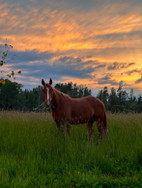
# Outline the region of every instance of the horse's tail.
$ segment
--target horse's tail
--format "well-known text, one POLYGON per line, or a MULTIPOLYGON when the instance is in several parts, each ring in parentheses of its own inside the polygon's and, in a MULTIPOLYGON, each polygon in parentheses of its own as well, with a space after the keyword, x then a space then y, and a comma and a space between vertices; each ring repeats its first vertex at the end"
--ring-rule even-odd
POLYGON ((106 112, 104 112, 103 127, 104 131, 107 136, 108 133, 108 126, 107 121, 106 112))

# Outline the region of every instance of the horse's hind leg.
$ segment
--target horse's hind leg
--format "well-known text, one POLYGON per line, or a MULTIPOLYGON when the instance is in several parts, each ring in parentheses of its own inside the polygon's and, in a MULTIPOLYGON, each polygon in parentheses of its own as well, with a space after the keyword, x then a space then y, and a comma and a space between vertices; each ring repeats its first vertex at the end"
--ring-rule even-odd
POLYGON ((98 119, 97 122, 97 126, 99 134, 99 139, 102 139, 103 129, 103 121, 100 119, 98 119))
POLYGON ((88 135, 88 139, 90 143, 92 138, 93 132, 93 123, 89 122, 87 123, 88 135))

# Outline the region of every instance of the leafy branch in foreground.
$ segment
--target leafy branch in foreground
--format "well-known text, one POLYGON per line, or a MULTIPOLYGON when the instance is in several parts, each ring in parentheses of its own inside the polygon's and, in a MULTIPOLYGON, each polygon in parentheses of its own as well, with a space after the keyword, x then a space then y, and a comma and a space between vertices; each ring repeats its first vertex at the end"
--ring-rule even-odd
MULTIPOLYGON (((5 62, 6 64, 6 59, 8 55, 9 49, 13 48, 13 46, 9 44, 5 43, 4 46, 4 52, 2 52, 2 55, 0 59, 1 59, 0 62, 0 66, 4 66, 5 62)), ((6 75, 8 78, 13 78, 15 81, 16 77, 15 74, 20 74, 23 72, 20 70, 15 73, 15 71, 10 71, 12 72, 6 75)), ((5 84, 5 81, 1 79, 0 82, 1 84, 5 84)))
POLYGON ((8 49, 9 47, 12 48, 14 47, 12 45, 8 45, 7 43, 3 46, 5 46, 5 49, 3 53, 2 54, 1 61, 0 62, 0 66, 3 66, 6 62, 6 58, 8 54, 8 49))

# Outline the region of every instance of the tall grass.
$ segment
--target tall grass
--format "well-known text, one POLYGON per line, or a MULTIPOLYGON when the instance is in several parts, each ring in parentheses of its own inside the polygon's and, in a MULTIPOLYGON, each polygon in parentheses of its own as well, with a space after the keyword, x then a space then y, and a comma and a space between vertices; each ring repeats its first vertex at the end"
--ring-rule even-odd
POLYGON ((69 137, 66 133, 61 135, 49 113, 31 113, 9 112, 0 112, 0 187, 79 187, 142 187, 142 114, 108 114, 109 134, 107 138, 104 137, 101 142, 98 143, 98 133, 95 123, 94 126, 94 136, 91 144, 88 141, 88 137, 86 125, 75 125, 71 127, 71 133, 69 137))

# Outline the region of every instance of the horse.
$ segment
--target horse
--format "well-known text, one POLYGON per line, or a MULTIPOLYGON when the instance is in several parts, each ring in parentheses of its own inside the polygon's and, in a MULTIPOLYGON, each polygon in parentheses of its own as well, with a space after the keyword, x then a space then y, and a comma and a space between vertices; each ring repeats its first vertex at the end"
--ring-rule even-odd
POLYGON ((97 126, 99 134, 99 138, 102 139, 103 131, 106 135, 107 133, 107 120, 104 103, 97 98, 92 96, 87 96, 80 98, 72 98, 68 95, 52 87, 52 80, 50 77, 49 83, 44 83, 46 82, 42 79, 41 84, 42 82, 43 88, 43 98, 47 106, 49 106, 51 109, 52 116, 55 121, 57 126, 60 131, 62 131, 62 126, 66 126, 67 130, 67 133, 70 134, 70 125, 73 124, 82 124, 86 123, 87 125, 88 133, 88 137, 89 141, 91 141, 93 133, 93 123, 96 121, 97 126))

